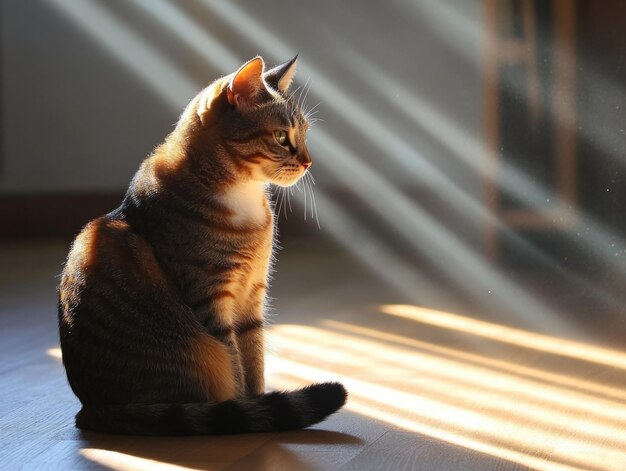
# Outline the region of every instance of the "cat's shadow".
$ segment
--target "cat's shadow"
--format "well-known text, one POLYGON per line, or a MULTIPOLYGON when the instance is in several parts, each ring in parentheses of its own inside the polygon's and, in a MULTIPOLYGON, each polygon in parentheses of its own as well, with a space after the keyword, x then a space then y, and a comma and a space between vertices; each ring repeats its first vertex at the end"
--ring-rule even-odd
POLYGON ((311 462, 308 451, 342 453, 349 449, 362 447, 364 443, 363 439, 347 433, 320 429, 307 429, 290 432, 257 434, 178 437, 153 437, 112 435, 90 432, 77 431, 81 445, 77 459, 91 468, 100 466, 104 469, 147 469, 157 464, 166 464, 197 469, 296 469, 301 470, 320 469, 311 462))

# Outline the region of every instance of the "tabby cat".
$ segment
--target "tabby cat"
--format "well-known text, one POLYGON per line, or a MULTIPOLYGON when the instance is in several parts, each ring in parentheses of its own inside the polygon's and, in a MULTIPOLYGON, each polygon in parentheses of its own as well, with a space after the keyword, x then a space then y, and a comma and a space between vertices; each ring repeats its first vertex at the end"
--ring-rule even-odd
POLYGON ((291 186, 299 180, 312 163, 304 141, 309 123, 289 89, 296 69, 296 58, 265 72, 263 58, 255 57, 237 71, 214 82, 190 101, 174 130, 140 166, 119 209, 88 223, 73 243, 64 268, 59 289, 60 340, 68 381, 83 407, 76 417, 77 428, 127 434, 216 434, 292 430, 315 424, 340 408, 346 401, 346 391, 340 383, 319 383, 291 392, 264 392, 264 310, 274 235, 272 207, 268 201, 267 185, 291 186))

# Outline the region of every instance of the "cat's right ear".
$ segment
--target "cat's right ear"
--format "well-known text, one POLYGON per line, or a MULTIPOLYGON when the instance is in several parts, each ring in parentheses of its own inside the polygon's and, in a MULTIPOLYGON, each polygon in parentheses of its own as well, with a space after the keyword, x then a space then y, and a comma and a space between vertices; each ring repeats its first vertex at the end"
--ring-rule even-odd
POLYGON ((265 73, 264 77, 266 81, 273 89, 285 94, 288 90, 293 81, 297 66, 298 54, 290 60, 280 65, 273 68, 265 73))
POLYGON ((227 87, 227 97, 230 104, 240 107, 244 107, 251 106, 263 91, 266 90, 263 77, 264 63, 261 57, 257 56, 246 63, 234 74, 227 87))

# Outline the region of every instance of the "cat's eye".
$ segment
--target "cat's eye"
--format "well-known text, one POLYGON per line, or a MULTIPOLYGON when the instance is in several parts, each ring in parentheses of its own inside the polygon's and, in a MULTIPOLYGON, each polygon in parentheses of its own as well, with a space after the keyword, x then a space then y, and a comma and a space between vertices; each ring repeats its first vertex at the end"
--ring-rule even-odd
POLYGON ((286 144, 287 142, 287 135, 286 131, 282 130, 278 130, 274 131, 274 136, 276 140, 281 146, 286 144))

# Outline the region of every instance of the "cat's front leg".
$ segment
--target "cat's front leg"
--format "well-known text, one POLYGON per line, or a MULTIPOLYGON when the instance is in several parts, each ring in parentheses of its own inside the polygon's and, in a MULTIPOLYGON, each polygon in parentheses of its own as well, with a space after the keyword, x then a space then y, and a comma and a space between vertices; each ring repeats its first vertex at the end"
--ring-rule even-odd
POLYGON ((238 323, 236 331, 237 341, 244 373, 245 381, 245 392, 247 396, 252 396, 264 393, 265 389, 264 372, 264 324, 261 306, 256 306, 252 312, 238 323))
POLYGON ((198 308, 194 311, 195 316, 202 324, 208 333, 226 347, 230 355, 232 366, 231 368, 233 376, 232 380, 235 384, 236 392, 236 397, 241 397, 247 395, 247 390, 245 382, 246 371, 243 366, 243 356, 239 348, 238 341, 237 326, 233 324, 232 315, 228 313, 232 310, 231 306, 214 303, 214 305, 210 305, 198 308))

